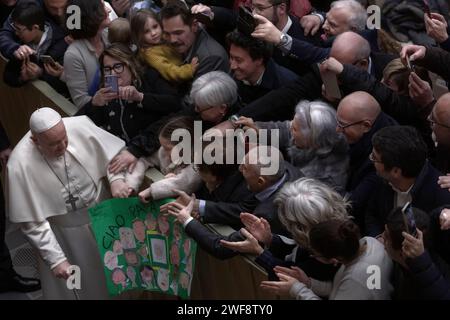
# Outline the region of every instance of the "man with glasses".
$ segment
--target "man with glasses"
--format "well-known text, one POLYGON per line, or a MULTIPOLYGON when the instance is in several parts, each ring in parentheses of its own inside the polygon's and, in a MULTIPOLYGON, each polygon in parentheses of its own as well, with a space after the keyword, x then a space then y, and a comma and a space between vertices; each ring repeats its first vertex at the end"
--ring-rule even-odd
POLYGON ((373 191, 367 207, 366 218, 366 231, 369 236, 377 236, 383 233, 388 214, 395 208, 404 206, 407 202, 411 202, 413 207, 420 209, 428 213, 437 208, 450 203, 450 192, 446 189, 441 189, 437 182, 441 173, 430 164, 427 159, 427 147, 419 133, 414 127, 406 126, 389 126, 380 130, 373 136, 372 141, 373 148, 370 158, 374 165, 377 173, 386 183, 378 185, 373 191))
POLYGON ((160 13, 165 40, 181 55, 184 62, 190 63, 194 57, 198 57, 199 65, 194 76, 194 80, 206 73, 213 71, 222 71, 229 73, 228 56, 224 48, 211 37, 198 23, 187 7, 181 3, 170 3, 163 7, 160 13))
POLYGON ((374 188, 379 180, 375 173, 375 169, 369 158, 372 148, 371 140, 374 134, 383 127, 389 126, 397 124, 395 120, 382 112, 379 104, 372 96, 365 92, 359 91, 351 94, 342 99, 337 109, 336 119, 337 125, 336 130, 344 135, 350 147, 350 162, 349 177, 346 187, 346 191, 352 204, 352 213, 360 227, 364 227, 364 214, 369 198, 372 193, 374 188))
POLYGON ((57 32, 50 23, 45 21, 44 9, 36 3, 25 0, 18 3, 12 12, 9 21, 16 35, 20 40, 21 45, 16 51, 15 55, 11 58, 6 66, 4 79, 6 83, 12 86, 20 86, 29 81, 41 78, 49 83, 57 89, 64 90, 65 85, 57 78, 48 73, 45 64, 40 58, 44 55, 50 55, 56 61, 62 62, 67 46, 64 40, 64 34, 57 32), (28 55, 31 50, 32 54, 28 55))
MULTIPOLYGON (((54 37, 58 36, 65 40, 67 34, 65 30, 65 22, 64 17, 65 17, 68 0, 24 0, 19 2, 27 3, 31 5, 36 4, 44 10, 45 21, 50 25, 54 33, 54 37)), ((2 28, 0 30, 0 52, 5 58, 10 59, 15 57, 21 61, 30 55, 34 54, 35 52, 32 48, 21 46, 15 30, 12 25, 11 14, 4 23, 2 28)), ((67 49, 67 43, 65 45, 67 49)))
MULTIPOLYGON (((436 151, 433 159, 433 163, 442 173, 446 174, 450 173, 450 92, 440 97, 429 116, 428 119, 430 125, 433 133, 433 139, 436 145, 436 151)), ((440 176, 438 182, 442 188, 450 189, 450 176, 446 175, 440 176)))

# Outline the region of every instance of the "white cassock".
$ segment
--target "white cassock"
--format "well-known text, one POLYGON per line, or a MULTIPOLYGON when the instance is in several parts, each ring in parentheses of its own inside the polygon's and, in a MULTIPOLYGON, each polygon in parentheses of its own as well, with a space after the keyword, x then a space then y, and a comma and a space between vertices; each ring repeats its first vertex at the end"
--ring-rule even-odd
POLYGON ((123 174, 111 175, 107 173, 107 166, 111 159, 123 149, 125 144, 122 140, 99 128, 86 116, 63 118, 67 132, 68 146, 64 157, 53 159, 45 159, 31 139, 29 131, 13 150, 7 165, 6 205, 12 222, 21 224, 21 229, 35 248, 39 250, 41 280, 44 299, 108 299, 103 266, 91 228, 87 208, 94 205, 107 197, 101 179, 107 176, 110 183, 117 179, 124 179, 123 174), (80 267, 81 279, 81 290, 69 290, 65 280, 55 278, 50 269, 67 259, 69 263, 80 267), (77 199, 75 203, 77 210, 75 211, 70 203, 66 203, 69 197, 68 190, 77 199))

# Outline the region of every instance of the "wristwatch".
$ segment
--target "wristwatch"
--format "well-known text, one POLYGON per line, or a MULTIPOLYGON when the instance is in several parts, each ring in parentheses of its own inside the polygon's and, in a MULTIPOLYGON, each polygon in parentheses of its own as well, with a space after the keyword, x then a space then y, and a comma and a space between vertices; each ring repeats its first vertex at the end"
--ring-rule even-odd
POLYGON ((282 47, 286 45, 289 41, 289 38, 287 34, 283 33, 281 33, 280 37, 280 41, 278 45, 278 47, 282 47))

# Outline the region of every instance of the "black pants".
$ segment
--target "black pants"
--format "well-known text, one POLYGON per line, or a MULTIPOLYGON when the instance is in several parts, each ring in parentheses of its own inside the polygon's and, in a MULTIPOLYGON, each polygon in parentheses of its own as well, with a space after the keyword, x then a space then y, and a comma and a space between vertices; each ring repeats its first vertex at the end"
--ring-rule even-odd
POLYGON ((9 251, 5 242, 5 229, 6 225, 5 202, 3 189, 0 183, 0 280, 12 275, 13 271, 12 263, 9 251))

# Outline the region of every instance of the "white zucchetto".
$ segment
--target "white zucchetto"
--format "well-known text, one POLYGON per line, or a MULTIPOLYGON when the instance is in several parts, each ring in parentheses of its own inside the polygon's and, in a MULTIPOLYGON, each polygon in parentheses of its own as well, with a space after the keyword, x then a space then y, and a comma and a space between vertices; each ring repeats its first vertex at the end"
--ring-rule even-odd
POLYGON ((62 119, 59 113, 52 109, 48 107, 45 107, 38 109, 31 115, 30 120, 30 130, 34 133, 41 133, 46 131, 50 129, 59 123, 62 119))

